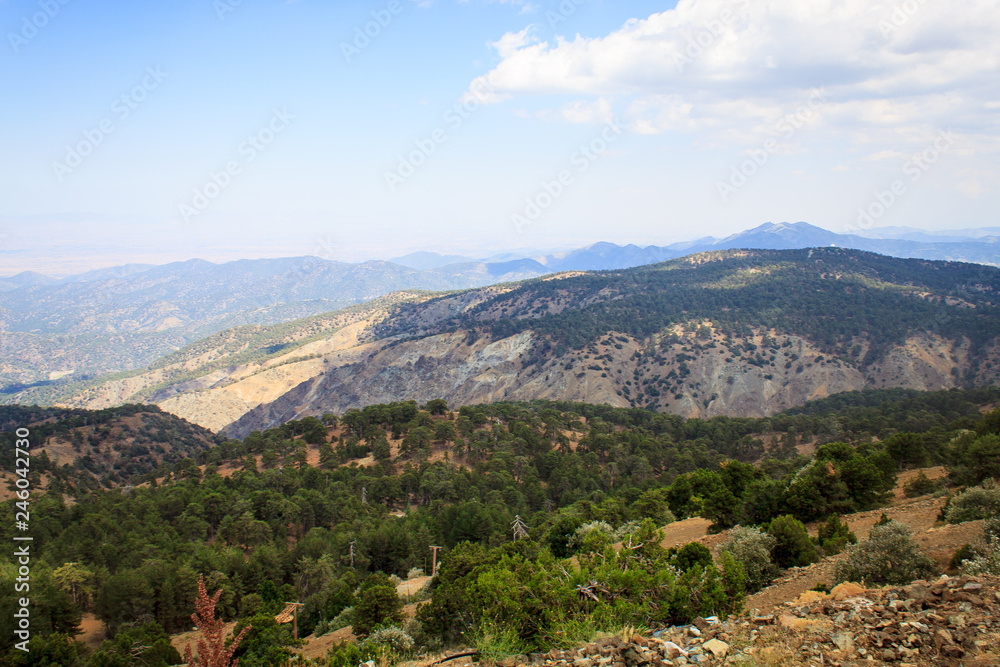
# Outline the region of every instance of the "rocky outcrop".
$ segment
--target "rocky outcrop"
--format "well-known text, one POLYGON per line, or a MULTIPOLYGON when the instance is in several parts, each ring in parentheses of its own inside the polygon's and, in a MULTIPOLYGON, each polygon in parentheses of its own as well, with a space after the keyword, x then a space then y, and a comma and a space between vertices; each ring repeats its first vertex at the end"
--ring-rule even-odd
MULTIPOLYGON (((829 595, 810 590, 771 616, 753 619, 756 625, 775 624, 783 630, 782 636, 787 648, 804 660, 833 664, 860 661, 906 665, 996 665, 1000 659, 1000 591, 996 577, 943 577, 934 582, 919 581, 907 586, 870 589, 851 583, 840 584, 829 595)), ((754 630, 751 639, 766 638, 767 632, 754 630)))

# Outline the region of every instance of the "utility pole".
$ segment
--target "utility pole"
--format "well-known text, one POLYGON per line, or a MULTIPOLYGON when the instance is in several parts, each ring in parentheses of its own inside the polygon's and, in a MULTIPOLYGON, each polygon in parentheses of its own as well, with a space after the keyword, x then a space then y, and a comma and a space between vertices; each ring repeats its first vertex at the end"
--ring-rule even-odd
POLYGON ((286 602, 285 604, 287 605, 285 614, 287 612, 289 607, 291 607, 292 614, 293 628, 293 638, 298 641, 297 626, 297 608, 305 605, 301 603, 286 602))
POLYGON ((441 546, 431 545, 430 548, 432 551, 432 577, 436 575, 437 553, 442 547, 441 546))

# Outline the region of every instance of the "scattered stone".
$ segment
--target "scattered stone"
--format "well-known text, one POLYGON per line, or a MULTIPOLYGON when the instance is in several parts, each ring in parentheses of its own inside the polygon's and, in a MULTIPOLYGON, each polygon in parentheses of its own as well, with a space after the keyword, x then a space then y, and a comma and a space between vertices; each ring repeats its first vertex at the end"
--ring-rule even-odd
POLYGON ((711 639, 703 644, 703 648, 708 651, 717 659, 724 659, 728 653, 730 647, 728 644, 717 639, 711 639))
POLYGON ((1000 633, 1000 577, 946 577, 930 582, 916 582, 908 586, 867 589, 856 584, 841 584, 829 595, 814 592, 787 604, 772 616, 754 610, 741 617, 720 622, 717 618, 695 619, 690 625, 660 629, 651 636, 632 634, 626 642, 614 635, 573 649, 506 659, 497 665, 510 667, 531 662, 536 667, 682 667, 689 664, 701 667, 735 667, 756 662, 758 657, 768 658, 776 637, 785 658, 796 656, 802 664, 847 667, 885 663, 907 667, 975 665, 979 667, 997 664, 990 650, 994 644, 990 637, 1000 633), (776 623, 781 630, 768 627, 776 623))
POLYGON ((846 632, 840 632, 835 634, 831 637, 832 641, 840 651, 848 655, 852 654, 854 651, 854 637, 850 634, 846 632))
POLYGON ((667 658, 674 659, 680 656, 688 657, 687 651, 672 641, 667 641, 664 645, 664 653, 667 658))

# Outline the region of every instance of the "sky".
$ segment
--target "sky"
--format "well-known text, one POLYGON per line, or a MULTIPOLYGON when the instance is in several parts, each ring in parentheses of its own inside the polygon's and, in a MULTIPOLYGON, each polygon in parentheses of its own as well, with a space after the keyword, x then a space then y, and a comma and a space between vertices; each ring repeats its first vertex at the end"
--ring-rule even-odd
POLYGON ((770 221, 805 221, 841 233, 896 225, 941 230, 1000 225, 1000 5, 990 0, 872 2, 868 0, 682 0, 678 2, 558 0, 179 0, 165 4, 66 0, 0 0, 0 276, 31 269, 57 276, 119 263, 312 255, 346 261, 393 257, 420 249, 482 257, 511 249, 563 250, 599 241, 648 244, 727 235, 770 221))

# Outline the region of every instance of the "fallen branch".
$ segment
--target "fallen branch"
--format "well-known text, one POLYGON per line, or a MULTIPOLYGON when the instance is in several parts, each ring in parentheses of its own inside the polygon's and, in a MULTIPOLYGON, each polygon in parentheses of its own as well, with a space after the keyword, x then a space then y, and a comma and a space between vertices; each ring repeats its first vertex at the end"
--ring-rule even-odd
POLYGON ((452 655, 441 659, 435 662, 429 664, 427 667, 431 667, 459 658, 463 657, 467 657, 479 655, 480 652, 477 650, 471 650, 452 655))

